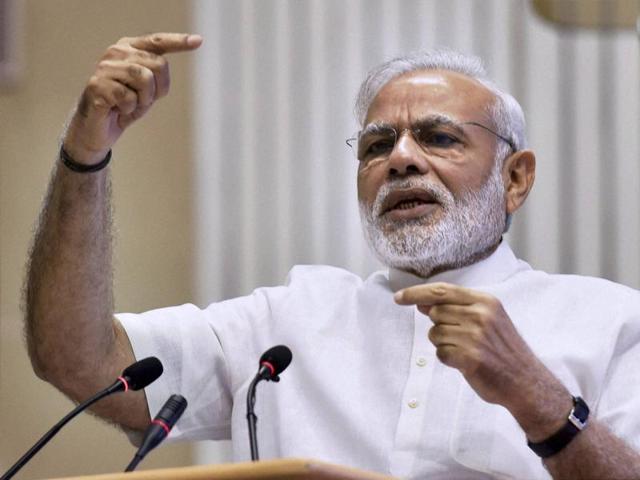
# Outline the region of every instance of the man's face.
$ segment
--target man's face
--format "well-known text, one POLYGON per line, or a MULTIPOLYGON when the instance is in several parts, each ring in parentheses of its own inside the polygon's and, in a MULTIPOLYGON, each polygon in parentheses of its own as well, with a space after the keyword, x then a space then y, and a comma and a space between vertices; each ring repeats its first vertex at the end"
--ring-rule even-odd
POLYGON ((505 216, 504 189, 500 166, 495 160, 497 138, 483 128, 465 122, 479 123, 496 131, 486 109, 494 100, 493 94, 479 83, 461 74, 443 71, 420 71, 400 76, 383 87, 368 110, 359 144, 358 196, 366 236, 375 253, 385 264, 426 276, 441 270, 460 267, 474 261, 486 251, 497 244, 504 229, 505 216), (389 138, 390 127, 397 133, 389 138))

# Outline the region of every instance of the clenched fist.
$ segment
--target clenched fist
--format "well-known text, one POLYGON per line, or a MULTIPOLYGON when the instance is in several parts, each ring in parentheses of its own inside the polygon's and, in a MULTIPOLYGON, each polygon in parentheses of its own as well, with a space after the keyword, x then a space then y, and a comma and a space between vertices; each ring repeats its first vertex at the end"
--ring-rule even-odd
POLYGON ((76 162, 91 166, 101 161, 126 128, 145 114, 157 99, 167 95, 170 85, 169 65, 164 55, 170 53, 194 50, 202 44, 202 38, 198 35, 171 33, 157 33, 138 37, 123 38, 108 48, 98 63, 83 92, 64 136, 63 145, 66 151, 76 162))

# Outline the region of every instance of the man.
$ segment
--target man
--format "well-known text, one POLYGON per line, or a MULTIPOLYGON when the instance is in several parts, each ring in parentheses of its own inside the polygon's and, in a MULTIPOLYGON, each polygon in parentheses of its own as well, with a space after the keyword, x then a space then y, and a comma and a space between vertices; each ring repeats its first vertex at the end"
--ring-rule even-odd
POLYGON ((155 100, 168 93, 168 66, 163 54, 196 49, 202 38, 177 33, 123 39, 108 49, 84 91, 67 130, 34 245, 27 286, 27 328, 30 353, 36 372, 76 401, 109 383, 133 359, 156 354, 165 363, 165 375, 141 394, 110 398, 94 410, 135 433, 143 429, 169 393, 183 393, 190 405, 175 432, 175 438, 212 439, 232 438, 236 459, 248 459, 243 401, 259 355, 273 344, 285 343, 293 350, 294 360, 277 389, 265 384, 257 409, 262 457, 305 456, 413 478, 640 478, 640 413, 634 398, 640 347, 640 296, 633 290, 597 279, 546 275, 517 260, 502 237, 510 219, 526 199, 534 180, 535 156, 525 145, 523 113, 515 100, 487 80, 478 61, 445 51, 396 59, 374 70, 363 84, 356 108, 363 129, 352 143, 359 159, 358 190, 363 223, 370 246, 389 268, 364 280, 344 270, 323 266, 293 268, 285 286, 256 290, 252 295, 211 305, 203 310, 187 305, 113 318, 110 260, 108 164, 111 148, 126 127, 146 113, 155 100))

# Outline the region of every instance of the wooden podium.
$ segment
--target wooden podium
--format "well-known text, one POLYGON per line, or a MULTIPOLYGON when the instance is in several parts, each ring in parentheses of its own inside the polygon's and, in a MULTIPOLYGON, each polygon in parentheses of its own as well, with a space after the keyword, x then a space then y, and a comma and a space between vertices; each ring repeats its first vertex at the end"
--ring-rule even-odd
POLYGON ((229 464, 150 470, 136 472, 86 476, 61 479, 56 480, 295 480, 392 480, 394 478, 380 474, 326 463, 309 459, 279 459, 265 461, 229 464))

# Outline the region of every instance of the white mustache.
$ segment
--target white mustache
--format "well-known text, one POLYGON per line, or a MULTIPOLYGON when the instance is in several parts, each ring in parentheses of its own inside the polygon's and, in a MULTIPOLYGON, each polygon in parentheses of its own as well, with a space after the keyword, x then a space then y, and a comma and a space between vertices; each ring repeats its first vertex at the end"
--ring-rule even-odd
POLYGON ((422 177, 408 177, 400 179, 393 179, 382 185, 377 194, 371 210, 374 216, 377 217, 383 213, 383 206, 386 199, 391 193, 397 190, 415 188, 422 189, 430 195, 440 204, 445 208, 454 203, 454 198, 450 191, 444 187, 433 183, 422 177))

